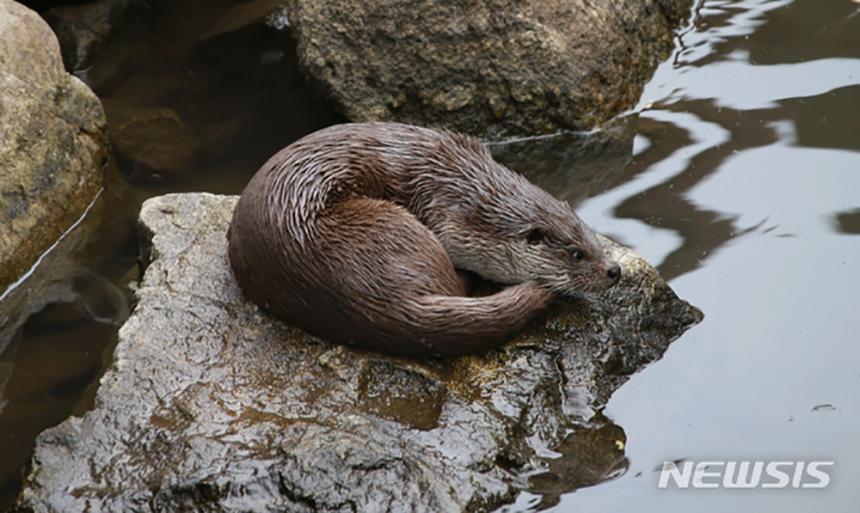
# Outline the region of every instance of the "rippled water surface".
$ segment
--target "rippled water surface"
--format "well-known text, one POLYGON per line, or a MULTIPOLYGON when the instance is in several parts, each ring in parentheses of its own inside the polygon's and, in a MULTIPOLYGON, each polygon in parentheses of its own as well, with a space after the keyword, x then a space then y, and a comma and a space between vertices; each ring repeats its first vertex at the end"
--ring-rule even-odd
MULTIPOLYGON (((620 117, 602 132, 498 146, 498 157, 557 195, 578 204, 580 215, 597 229, 636 249, 657 266, 678 293, 705 311, 705 320, 672 345, 664 358, 636 375, 615 394, 592 428, 580 431, 559 448, 561 456, 507 511, 708 511, 857 512, 860 507, 860 298, 860 2, 854 0, 705 1, 678 40, 678 50, 655 74, 635 111, 620 117), (731 460, 834 460, 830 486, 822 490, 658 490, 658 469, 666 460, 731 460), (613 446, 625 440, 615 460, 594 447, 613 446)), ((124 288, 137 277, 135 239, 130 227, 138 199, 167 192, 195 190, 237 194, 250 175, 278 146, 338 119, 297 77, 284 77, 293 96, 282 98, 260 90, 255 78, 270 72, 268 68, 223 71, 218 57, 229 47, 240 55, 229 62, 253 63, 257 57, 294 59, 276 52, 285 36, 250 27, 196 48, 173 44, 178 28, 155 20, 134 29, 148 36, 125 50, 136 55, 113 77, 109 59, 99 95, 123 106, 165 101, 211 141, 212 152, 198 155, 187 173, 155 181, 139 180, 139 168, 120 159, 123 175, 132 177, 132 189, 96 208, 98 233, 82 256, 44 272, 71 277, 71 287, 61 287, 61 302, 30 318, 0 357, 0 484, 0 508, 12 498, 36 433, 89 406, 96 378, 109 362, 116 324, 124 318, 124 288), (230 145, 219 143, 224 125, 238 135, 230 145), (118 227, 106 233, 104 219, 113 217, 118 227)), ((198 0, 169 8, 167 19, 186 19, 182 12, 201 8, 198 0)))
MULTIPOLYGON (((633 162, 625 169, 623 182, 581 203, 578 212, 598 229, 637 249, 660 269, 680 295, 703 309, 706 319, 671 346, 663 359, 636 375, 615 394, 604 413, 626 433, 626 472, 602 484, 564 495, 551 511, 707 511, 856 512, 860 506, 860 297, 860 3, 845 0, 704 2, 689 30, 682 35, 675 57, 660 67, 640 101, 633 162), (830 485, 824 490, 765 489, 735 490, 658 489, 658 470, 666 460, 730 460, 834 460, 830 485)), ((535 508, 541 499, 525 494, 514 509, 535 508)))

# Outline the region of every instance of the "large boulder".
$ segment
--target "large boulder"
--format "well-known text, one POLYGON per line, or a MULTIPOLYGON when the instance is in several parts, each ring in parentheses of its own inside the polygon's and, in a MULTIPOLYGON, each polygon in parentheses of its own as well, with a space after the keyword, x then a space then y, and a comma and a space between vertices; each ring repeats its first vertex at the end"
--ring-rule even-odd
MULTIPOLYGON (((204 194, 175 194, 147 200, 139 216, 147 268, 137 290, 138 306, 120 332, 113 363, 102 379, 93 410, 41 433, 15 511, 58 512, 95 511, 485 511, 511 499, 524 484, 523 472, 540 467, 573 427, 589 419, 631 373, 662 355, 670 341, 702 318, 699 310, 678 299, 654 269, 627 248, 613 249, 626 274, 621 283, 603 298, 565 302, 512 343, 488 353, 446 361, 417 362, 334 345, 309 336, 266 315, 242 297, 228 267, 225 234, 237 198, 204 194)), ((614 430, 603 430, 604 436, 585 437, 568 446, 579 447, 610 437, 611 461, 623 455, 614 430)), ((608 459, 589 453, 589 461, 603 462, 608 459)))
POLYGON ((645 82, 673 46, 673 28, 690 7, 691 0, 471 0, 465 3, 446 0, 422 0, 415 2, 364 0, 287 0, 290 25, 298 43, 299 58, 307 74, 317 81, 350 120, 397 120, 419 124, 444 126, 478 135, 544 134, 561 130, 590 128, 635 105, 645 82))
POLYGON ((11 0, 0 0, 0 295, 83 214, 102 186, 103 168, 107 154, 104 132, 105 119, 99 99, 81 82, 64 71, 57 40, 48 25, 31 10, 11 0))

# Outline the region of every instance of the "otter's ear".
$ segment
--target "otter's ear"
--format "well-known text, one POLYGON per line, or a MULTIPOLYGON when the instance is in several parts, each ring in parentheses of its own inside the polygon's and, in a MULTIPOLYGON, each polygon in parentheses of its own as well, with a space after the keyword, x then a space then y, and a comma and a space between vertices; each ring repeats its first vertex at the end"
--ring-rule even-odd
POLYGON ((543 229, 535 227, 530 230, 527 234, 526 238, 527 242, 531 245, 541 244, 546 242, 547 237, 547 233, 543 229))

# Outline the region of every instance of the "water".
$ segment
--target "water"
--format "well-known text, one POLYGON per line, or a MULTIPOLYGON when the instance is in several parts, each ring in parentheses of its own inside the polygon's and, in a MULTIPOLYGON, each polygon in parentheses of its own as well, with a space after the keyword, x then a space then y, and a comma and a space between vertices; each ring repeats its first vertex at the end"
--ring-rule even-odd
MULTIPOLYGON (((615 235, 657 265, 678 293, 704 310, 706 319, 669 348, 664 358, 636 375, 614 395, 604 413, 625 431, 628 468, 621 477, 562 496, 552 511, 718 511, 755 512, 857 511, 860 506, 860 442, 860 230, 860 4, 849 1, 796 0, 790 1, 704 2, 674 57, 659 68, 641 99, 634 158, 627 171, 631 179, 581 203, 577 211, 600 230, 615 235), (659 469, 666 460, 834 460, 830 486, 823 490, 765 489, 741 490, 657 489, 659 469)), ((518 503, 525 510, 538 499, 525 494, 518 503)))
MULTIPOLYGON (((555 194, 579 204, 577 210, 593 227, 638 250, 659 268, 679 294, 704 310, 706 319, 669 348, 664 358, 636 375, 614 395, 597 427, 568 442, 568 457, 550 470, 577 469, 576 451, 626 438, 625 461, 607 461, 604 474, 570 479, 561 496, 524 493, 510 510, 595 511, 721 510, 738 511, 857 511, 860 493, 854 484, 860 477, 860 398, 860 195, 860 4, 852 0, 705 1, 680 39, 676 54, 658 69, 635 110, 612 124, 622 143, 602 143, 602 136, 558 138, 528 154, 515 152, 507 160, 555 194), (823 490, 658 490, 658 468, 665 460, 834 460, 831 485, 823 490)), ((102 98, 136 105, 165 104, 181 115, 202 142, 185 173, 151 180, 134 161, 120 160, 121 172, 132 179, 136 200, 167 192, 195 190, 237 194, 252 172, 279 146, 339 119, 294 76, 278 82, 293 93, 292 99, 259 88, 285 35, 250 26, 218 37, 199 33, 214 24, 201 19, 189 29, 175 22, 198 10, 216 18, 228 3, 194 3, 157 8, 144 24, 132 27, 133 41, 115 51, 128 57, 123 66, 95 68, 104 77, 96 89, 102 98), (208 129, 230 123, 236 136, 223 140, 208 129), (220 59, 226 49, 239 54, 220 59)), ((106 316, 91 313, 114 292, 98 275, 121 288, 137 277, 136 248, 130 222, 126 221, 50 272, 77 279, 72 298, 31 318, 0 358, 0 508, 10 500, 36 433, 89 406, 97 378, 108 363, 115 334, 116 300, 109 300, 106 316)), ((100 228, 120 204, 131 210, 138 201, 107 197, 104 212, 87 222, 100 228)), ((534 492, 554 476, 534 478, 534 492)))

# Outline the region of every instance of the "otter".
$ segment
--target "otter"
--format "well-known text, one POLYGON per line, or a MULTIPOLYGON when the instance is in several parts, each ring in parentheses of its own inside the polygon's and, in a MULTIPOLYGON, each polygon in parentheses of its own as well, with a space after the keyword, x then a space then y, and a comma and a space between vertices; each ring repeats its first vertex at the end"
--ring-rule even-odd
POLYGON ((414 358, 455 356, 496 347, 514 335, 557 297, 607 288, 618 281, 621 273, 593 232, 570 207, 497 162, 477 139, 448 131, 387 122, 337 124, 306 136, 275 154, 250 180, 236 206, 228 233, 228 255, 235 278, 244 294, 265 311, 314 335, 335 342, 414 358), (507 286, 494 294, 469 298, 458 270, 507 286))

